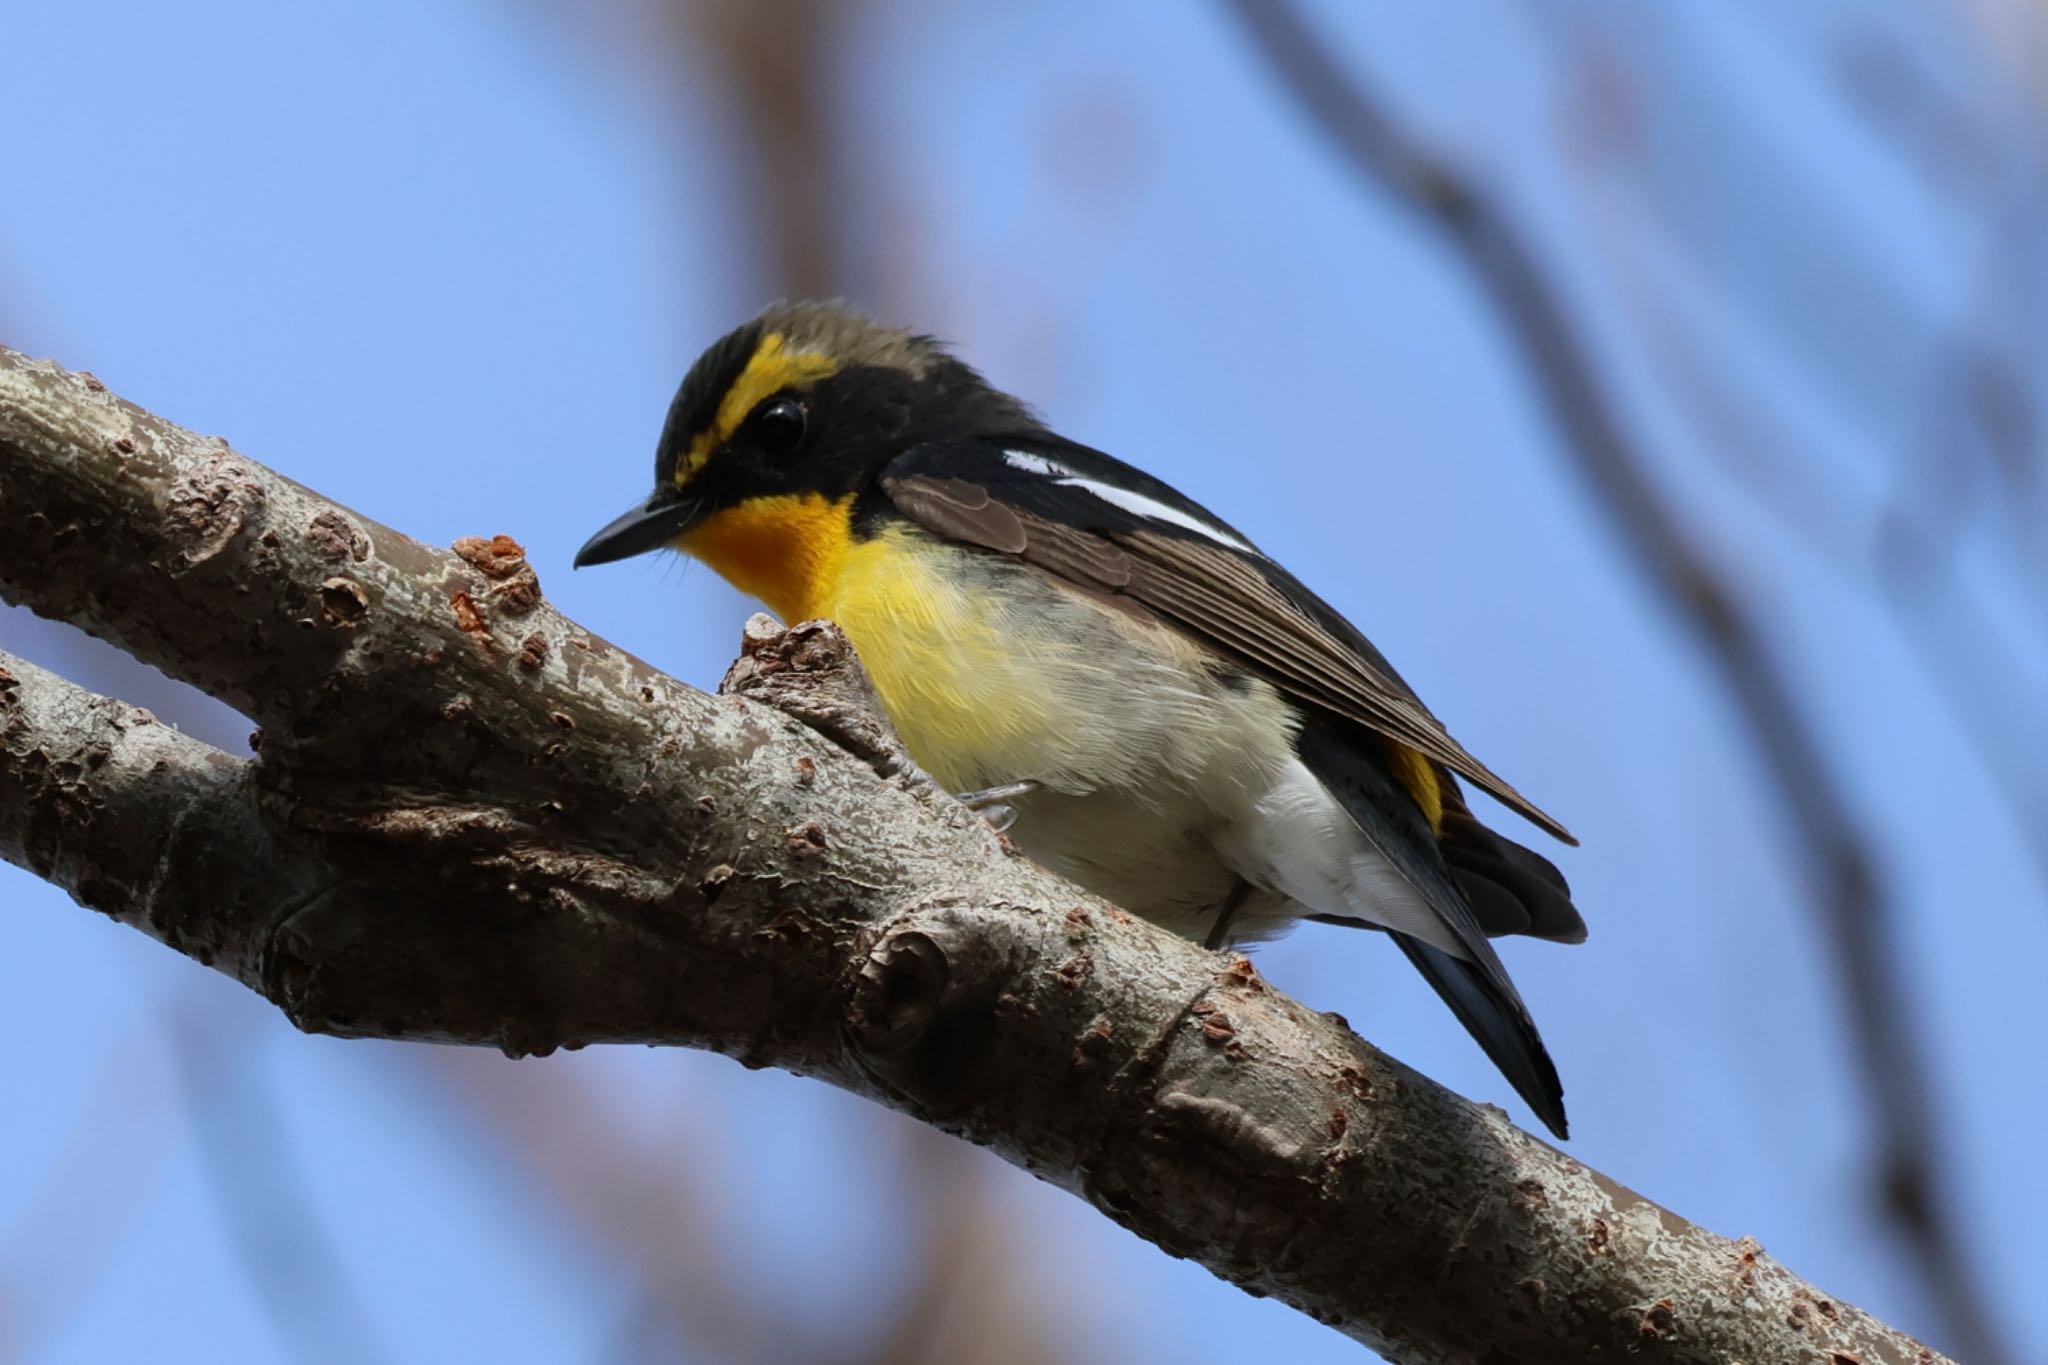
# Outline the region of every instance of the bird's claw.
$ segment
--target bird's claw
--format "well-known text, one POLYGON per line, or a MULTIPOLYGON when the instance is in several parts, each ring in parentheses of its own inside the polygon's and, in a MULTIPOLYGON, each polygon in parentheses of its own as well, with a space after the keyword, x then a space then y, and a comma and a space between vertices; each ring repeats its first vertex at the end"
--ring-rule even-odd
POLYGON ((1038 790, 1041 784, 1034 780, 1019 781, 957 794, 956 800, 981 815, 987 824, 997 833, 1004 833, 1015 823, 1018 811, 1008 802, 1038 790))

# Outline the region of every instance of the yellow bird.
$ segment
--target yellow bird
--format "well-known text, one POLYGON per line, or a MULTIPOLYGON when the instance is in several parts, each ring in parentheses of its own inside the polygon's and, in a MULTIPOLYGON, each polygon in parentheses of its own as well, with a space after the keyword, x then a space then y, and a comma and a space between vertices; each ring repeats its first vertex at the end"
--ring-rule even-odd
POLYGON ((912 758, 972 805, 997 808, 1026 854, 1111 901, 1210 947, 1272 935, 1297 918, 1383 929, 1405 952, 1545 1124, 1561 1138, 1567 1129, 1558 1074, 1487 936, 1516 933, 1575 943, 1586 935, 1563 878, 1548 860, 1479 824, 1460 794, 1463 777, 1567 843, 1570 834, 1460 747, 1364 635, 1235 529, 1157 479, 1055 433, 933 339, 876 325, 834 305, 777 305, 708 348, 682 382, 658 444, 654 493, 583 546, 578 567, 669 547, 699 558, 789 622, 828 617, 851 638, 912 758))

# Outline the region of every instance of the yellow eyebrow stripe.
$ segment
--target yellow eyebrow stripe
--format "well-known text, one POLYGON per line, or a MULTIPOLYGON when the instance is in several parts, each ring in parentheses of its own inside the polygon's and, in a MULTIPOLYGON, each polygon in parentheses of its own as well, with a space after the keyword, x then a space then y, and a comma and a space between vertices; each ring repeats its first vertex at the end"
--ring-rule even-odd
POLYGON ((678 462, 672 479, 679 486, 687 482, 708 460, 715 449, 731 437, 759 402, 783 389, 810 384, 836 372, 838 363, 825 353, 786 350, 784 334, 775 331, 763 338, 747 365, 722 398, 711 427, 694 435, 684 458, 678 462))

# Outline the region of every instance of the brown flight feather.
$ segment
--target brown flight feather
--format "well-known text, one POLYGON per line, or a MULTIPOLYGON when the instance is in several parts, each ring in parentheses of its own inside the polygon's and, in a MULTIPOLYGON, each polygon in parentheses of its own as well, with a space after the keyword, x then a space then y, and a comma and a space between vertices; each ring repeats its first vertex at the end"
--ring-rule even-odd
POLYGON ((1566 829, 1466 751, 1406 686, 1312 618, 1243 556, 1204 540, 1147 531, 1118 532, 1078 529, 1004 503, 970 481, 918 474, 884 479, 884 488, 899 510, 937 534, 1019 557, 1094 594, 1120 601, 1190 633, 1252 668, 1301 702, 1354 721, 1452 769, 1567 844, 1578 842, 1566 829))

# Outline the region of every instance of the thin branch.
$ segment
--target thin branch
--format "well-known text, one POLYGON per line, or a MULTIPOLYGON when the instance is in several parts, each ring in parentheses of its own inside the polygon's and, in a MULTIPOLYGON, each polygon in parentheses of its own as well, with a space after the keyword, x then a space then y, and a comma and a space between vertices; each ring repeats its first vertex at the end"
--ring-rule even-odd
POLYGON ((2041 747, 2027 738, 2042 727, 2045 699, 2029 686, 2024 665, 1987 608, 1962 578, 1952 532, 1936 533, 1910 489, 1895 491, 1881 507, 1849 508, 1837 487, 1794 438, 1720 375, 1678 317, 1617 238, 1604 242, 1621 278, 1623 299, 1665 383, 1723 472, 1788 534, 1849 583, 1868 587, 1891 614, 1900 634, 2004 803, 2043 887, 2048 887, 2048 781, 2031 758, 2041 747))
POLYGON ((375 1318, 312 1201, 302 1159, 273 1088, 263 1071, 254 1036, 215 1004, 182 1011, 169 1028, 196 1138, 202 1177, 245 1278, 285 1354, 302 1365, 372 1365, 393 1359, 376 1328, 375 1318))
POLYGON ((1929 1075, 1903 1003, 1910 998, 1891 944, 1892 907, 1848 798, 1799 707, 1796 682, 1772 652, 1751 609, 1695 544, 1627 436, 1553 285, 1507 215, 1474 183, 1408 133, 1357 76, 1342 70, 1287 0, 1226 0, 1287 94, 1333 144, 1362 185, 1418 213, 1475 274, 1528 365, 1564 437, 1560 443, 1623 544, 1702 648, 1747 729, 1810 887, 1813 902, 1841 973, 1853 1044, 1877 1130, 1880 1204, 1900 1231, 1964 1356, 1980 1365, 2008 1360, 1970 1271, 1962 1239, 1942 1199, 1929 1075))
POLYGON ((842 636, 818 622, 783 633, 757 624, 720 698, 666 679, 555 614, 511 541, 467 542, 451 557, 365 521, 230 451, 110 398, 93 382, 0 350, 0 592, 118 641, 167 672, 234 699, 266 724, 258 760, 235 760, 25 663, 0 654, 0 854, 258 990, 304 1029, 357 1036, 485 1042, 519 1054, 613 1039, 704 1047, 821 1078, 993 1149, 1171 1252, 1297 1307, 1403 1362, 1792 1359, 1936 1360, 1932 1352, 1806 1285, 1755 1247, 1692 1226, 1374 1050, 1342 1025, 1273 991, 1244 958, 1209 953, 1087 896, 1028 862, 905 763, 842 636))
POLYGON ((652 1145, 615 1136, 628 1127, 610 1109, 605 1092, 577 1071, 507 1067, 502 1061, 447 1049, 420 1049, 414 1059, 437 1095, 465 1103, 468 1118, 532 1174, 521 1187, 542 1192, 640 1283, 619 1360, 671 1355, 701 1362, 819 1359, 822 1343, 806 1340, 786 1313, 773 1312, 788 1287, 778 1284, 770 1302, 735 1274, 710 1201, 700 1189, 693 1163, 677 1159, 679 1152, 697 1153, 688 1133, 652 1145))
POLYGON ((706 65, 720 73, 738 130, 754 202, 744 220, 764 237, 758 267, 778 291, 792 298, 828 298, 844 293, 852 234, 847 229, 848 197, 840 194, 845 119, 836 111, 838 56, 846 47, 840 30, 859 13, 853 0, 695 0, 672 2, 666 7, 667 28, 679 52, 688 47, 707 51, 706 65))
POLYGON ((46 1102, 36 1113, 57 1131, 53 1155, 40 1171, 18 1164, 8 1172, 15 1187, 33 1192, 0 1228, 0 1361, 37 1361, 81 1314, 122 1259, 134 1227, 154 1205, 166 1171, 182 1152, 168 1055, 156 1027, 165 1013, 182 1007, 175 999, 160 1002, 104 1050, 66 1122, 55 1126, 56 1111, 46 1102))

